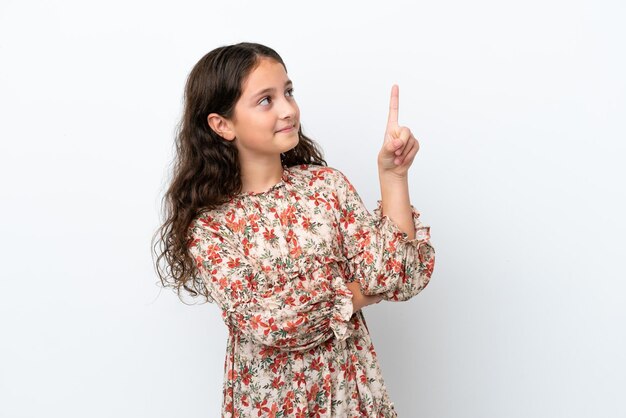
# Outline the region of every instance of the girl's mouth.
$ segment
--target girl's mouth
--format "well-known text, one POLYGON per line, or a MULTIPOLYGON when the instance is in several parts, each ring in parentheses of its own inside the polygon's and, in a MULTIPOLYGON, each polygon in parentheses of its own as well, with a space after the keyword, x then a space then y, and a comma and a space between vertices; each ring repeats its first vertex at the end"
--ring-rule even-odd
POLYGON ((290 126, 292 127, 287 128, 277 131, 279 133, 287 133, 292 131, 296 128, 294 126, 290 126))

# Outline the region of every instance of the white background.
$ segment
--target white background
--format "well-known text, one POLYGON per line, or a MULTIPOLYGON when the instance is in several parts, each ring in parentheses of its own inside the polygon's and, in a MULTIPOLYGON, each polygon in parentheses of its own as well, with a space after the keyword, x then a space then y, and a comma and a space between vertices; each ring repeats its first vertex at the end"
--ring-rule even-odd
POLYGON ((406 303, 381 303, 364 310, 391 397, 401 417, 457 418, 468 417, 624 417, 626 380, 625 233, 625 5, 619 1, 476 1, 384 2, 366 7, 362 2, 299 2, 0 1, 0 175, 1 180, 0 407, 1 417, 218 417, 227 331, 215 305, 184 305, 171 290, 159 290, 149 243, 160 222, 160 200, 166 189, 185 80, 193 65, 212 48, 242 41, 262 42, 283 56, 300 107, 303 132, 319 142, 329 165, 343 170, 371 210, 379 195, 376 160, 385 126, 392 83, 400 86, 399 124, 410 128, 422 146, 409 172, 411 200, 431 229, 437 259, 432 281, 424 291, 406 303))

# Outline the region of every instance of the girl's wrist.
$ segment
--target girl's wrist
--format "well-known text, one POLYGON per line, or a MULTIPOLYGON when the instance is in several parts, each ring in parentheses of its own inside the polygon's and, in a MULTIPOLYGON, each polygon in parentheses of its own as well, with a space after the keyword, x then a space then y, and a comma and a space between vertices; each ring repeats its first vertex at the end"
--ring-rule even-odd
POLYGON ((366 305, 364 306, 367 306, 379 303, 382 299, 382 295, 372 295, 368 296, 364 296, 366 305))
POLYGON ((399 175, 394 172, 393 171, 384 169, 379 166, 378 169, 379 179, 380 179, 384 181, 397 182, 401 182, 408 181, 408 174, 405 174, 399 175))

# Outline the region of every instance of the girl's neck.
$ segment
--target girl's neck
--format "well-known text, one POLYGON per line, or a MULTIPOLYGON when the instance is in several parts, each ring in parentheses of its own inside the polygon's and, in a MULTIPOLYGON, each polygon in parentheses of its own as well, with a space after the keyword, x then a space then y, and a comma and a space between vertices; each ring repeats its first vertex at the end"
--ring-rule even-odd
POLYGON ((265 162, 247 163, 241 165, 242 192, 247 193, 253 192, 256 193, 266 191, 281 181, 285 169, 279 159, 278 161, 269 163, 265 162))

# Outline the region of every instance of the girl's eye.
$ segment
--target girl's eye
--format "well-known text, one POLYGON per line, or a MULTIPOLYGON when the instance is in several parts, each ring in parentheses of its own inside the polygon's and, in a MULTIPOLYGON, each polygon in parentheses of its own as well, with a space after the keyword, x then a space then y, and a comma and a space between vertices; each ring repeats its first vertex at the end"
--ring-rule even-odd
MULTIPOLYGON (((271 100, 270 96, 266 96, 258 103, 260 104, 265 100, 271 100)), ((288 94, 289 92, 292 98, 293 96, 293 94, 294 90, 295 89, 291 88, 287 90, 288 94)))

